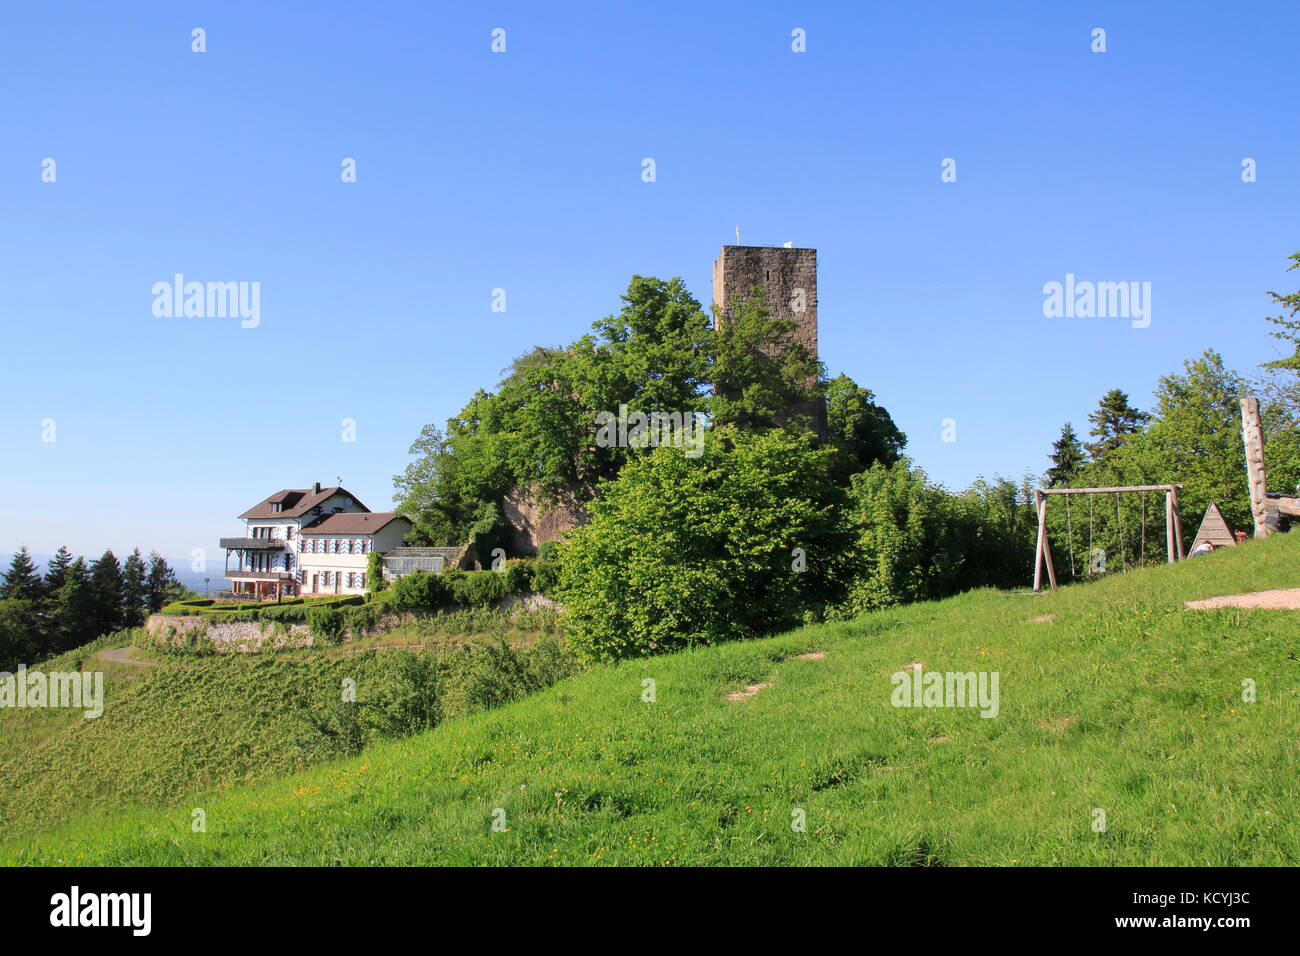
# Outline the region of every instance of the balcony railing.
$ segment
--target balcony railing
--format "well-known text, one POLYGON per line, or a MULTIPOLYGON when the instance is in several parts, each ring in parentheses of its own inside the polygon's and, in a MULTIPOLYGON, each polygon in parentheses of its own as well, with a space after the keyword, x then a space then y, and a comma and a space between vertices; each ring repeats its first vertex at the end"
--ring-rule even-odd
POLYGON ((294 582, 296 578, 292 572, 228 569, 224 575, 227 579, 238 580, 274 581, 294 582))
POLYGON ((285 549, 286 543, 285 539, 267 538, 237 537, 220 538, 220 547, 230 549, 265 551, 281 551, 285 549))

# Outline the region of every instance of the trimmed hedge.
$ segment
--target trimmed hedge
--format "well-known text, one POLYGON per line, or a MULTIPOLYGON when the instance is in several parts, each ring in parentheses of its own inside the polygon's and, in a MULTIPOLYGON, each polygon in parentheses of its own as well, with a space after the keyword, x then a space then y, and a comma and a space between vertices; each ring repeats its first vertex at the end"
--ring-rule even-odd
POLYGON ((240 621, 259 620, 297 622, 307 620, 309 608, 318 607, 333 608, 361 604, 364 600, 364 595, 329 595, 315 598, 290 598, 277 602, 264 602, 252 604, 238 603, 216 604, 212 601, 202 602, 175 602, 162 608, 160 613, 169 616, 202 616, 227 621, 240 621))

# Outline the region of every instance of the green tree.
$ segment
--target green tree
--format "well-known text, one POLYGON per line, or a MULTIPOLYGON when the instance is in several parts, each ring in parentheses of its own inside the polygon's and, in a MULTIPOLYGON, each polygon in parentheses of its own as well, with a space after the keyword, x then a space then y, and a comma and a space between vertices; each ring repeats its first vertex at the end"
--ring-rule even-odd
POLYGON ((125 627, 138 627, 144 623, 147 611, 147 567, 142 557, 140 550, 137 546, 125 561, 123 573, 123 614, 125 627))
POLYGON ((631 461, 591 504, 592 520, 577 530, 564 550, 558 599, 565 607, 570 639, 591 658, 609 659, 754 636, 788 628, 816 613, 842 590, 836 578, 847 539, 838 516, 848 503, 843 490, 831 479, 832 450, 816 447, 809 432, 795 428, 747 432, 731 427, 709 431, 703 456, 691 460, 681 448, 663 447, 631 461))
POLYGON ((20 663, 33 664, 39 657, 41 648, 43 629, 37 604, 27 598, 0 599, 0 671, 13 673, 20 663))
POLYGON ((868 389, 859 386, 847 374, 841 374, 828 382, 826 391, 827 411, 827 438, 845 453, 851 465, 851 473, 860 472, 876 462, 889 465, 898 460, 907 441, 906 436, 898 429, 888 411, 876 403, 874 394, 868 389))
POLYGON ((150 554, 147 574, 145 580, 145 600, 149 613, 157 613, 163 605, 179 599, 187 590, 176 580, 172 567, 155 551, 150 554))
POLYGON ((44 583, 46 593, 53 596, 65 583, 67 571, 73 562, 73 557, 66 546, 60 546, 55 554, 47 565, 44 583))
POLYGON ((1083 448, 1070 422, 1066 422, 1062 428, 1061 435, 1053 445, 1053 449, 1050 457, 1051 463, 1046 475, 1048 485, 1052 487, 1067 487, 1079 473, 1085 461, 1083 448))
POLYGON ((1245 379, 1225 366, 1220 354, 1208 349, 1200 358, 1184 362, 1184 373, 1161 377, 1156 391, 1156 417, 1143 444, 1152 450, 1155 465, 1184 487, 1180 497, 1184 521, 1196 521, 1210 502, 1216 502, 1232 527, 1241 529, 1252 526, 1241 432, 1240 399, 1246 395, 1245 379))
POLYGON ((48 609, 50 624, 44 656, 49 656, 75 648, 99 636, 98 625, 95 618, 97 611, 95 599, 84 560, 78 556, 67 569, 62 586, 51 597, 48 609))
MULTIPOLYGON (((1280 314, 1266 319, 1277 327, 1270 335, 1284 342, 1295 350, 1293 355, 1265 364, 1264 368, 1289 370, 1300 377, 1300 292, 1281 294, 1271 291, 1267 294, 1282 310, 1280 314)), ((1287 271, 1300 269, 1300 250, 1289 257, 1292 262, 1287 271)))
POLYGON ((1088 433, 1096 440, 1087 444, 1086 448, 1092 460, 1100 460, 1117 449, 1132 435, 1140 432, 1150 419, 1150 415, 1131 406, 1128 395, 1120 389, 1111 389, 1099 400, 1098 408, 1087 416, 1093 426, 1088 433))
POLYGON ((24 544, 12 557, 9 568, 0 579, 0 599, 13 599, 24 600, 36 603, 41 600, 43 592, 42 580, 27 548, 24 544))
POLYGON ((124 583, 121 565, 112 550, 108 549, 90 566, 89 581, 91 596, 91 616, 89 621, 85 622, 92 637, 120 629, 124 622, 124 583))
POLYGON ((930 484, 923 473, 904 458, 891 466, 877 464, 852 479, 850 521, 854 539, 844 558, 854 571, 846 600, 836 609, 836 616, 851 617, 872 609, 949 594, 959 575, 964 555, 959 550, 953 502, 941 489, 930 484))

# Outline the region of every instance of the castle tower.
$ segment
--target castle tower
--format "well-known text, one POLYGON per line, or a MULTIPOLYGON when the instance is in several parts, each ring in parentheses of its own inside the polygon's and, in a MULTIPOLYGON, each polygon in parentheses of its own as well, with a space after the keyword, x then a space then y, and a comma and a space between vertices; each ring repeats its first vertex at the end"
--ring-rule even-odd
MULTIPOLYGON (((755 286, 764 290, 766 307, 771 318, 795 321, 793 339, 808 349, 814 358, 818 358, 817 255, 815 248, 724 246, 713 266, 713 297, 719 324, 724 324, 734 297, 748 295, 755 286)), ((826 433, 825 402, 816 400, 797 406, 793 411, 811 418, 816 433, 823 438, 826 433)))

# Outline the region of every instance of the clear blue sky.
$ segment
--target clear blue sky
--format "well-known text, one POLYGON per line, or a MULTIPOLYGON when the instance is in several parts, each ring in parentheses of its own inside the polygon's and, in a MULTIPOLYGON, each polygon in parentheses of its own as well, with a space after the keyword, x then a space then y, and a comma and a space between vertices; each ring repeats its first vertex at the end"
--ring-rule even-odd
POLYGON ((181 557, 239 529, 235 516, 272 491, 337 477, 376 511, 384 509, 421 425, 443 421, 530 345, 568 343, 613 310, 631 274, 679 275, 707 303, 711 262, 740 224, 743 242, 818 248, 822 359, 874 390, 909 436, 909 454, 936 479, 959 488, 979 474, 1038 472, 1064 419, 1080 426, 1101 392, 1121 386, 1144 406, 1158 377, 1212 345, 1243 371, 1274 356, 1266 289, 1297 288, 1284 260, 1300 246, 1300 160, 1295 49, 1300 13, 1296 2, 1219 3, 743 4, 105 3, 10 5, 0 35, 0 312, 4 327, 0 551, 146 547, 181 557), (1138 330, 1122 319, 1044 319, 1042 285, 1072 272, 1081 279, 1152 282, 1152 325, 1138 330), (189 279, 261 282, 261 326, 243 330, 236 319, 154 318, 152 286, 180 271, 189 279), (1258 160, 1258 183, 1240 182, 1242 158, 1258 160), (944 157, 958 160, 958 182, 939 182, 944 157), (339 181, 344 157, 357 159, 358 183, 339 181), (1106 28, 1108 52, 1090 52, 1092 28, 1106 28), (192 28, 207 30, 207 53, 190 52, 192 28), (507 53, 489 52, 494 27, 507 30, 507 53), (941 420, 957 419, 957 442, 940 442, 941 420), (490 311, 493 288, 507 289, 508 312, 490 311), (790 51, 793 28, 806 29, 808 53, 790 51), (657 160, 657 183, 641 182, 642 158, 657 160), (357 442, 340 441, 342 418, 357 420, 357 442), (57 160, 57 182, 40 182, 43 158, 57 160), (57 441, 40 441, 45 418, 56 420, 57 441))

